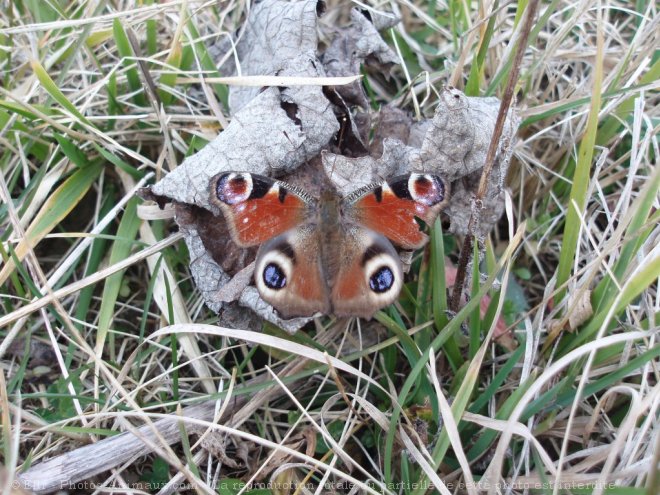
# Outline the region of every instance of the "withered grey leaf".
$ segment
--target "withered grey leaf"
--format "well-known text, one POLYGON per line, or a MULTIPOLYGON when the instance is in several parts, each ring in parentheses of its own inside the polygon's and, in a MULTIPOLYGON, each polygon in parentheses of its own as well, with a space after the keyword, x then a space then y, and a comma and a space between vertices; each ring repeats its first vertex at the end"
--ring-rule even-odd
MULTIPOLYGON (((409 142, 413 121, 411 117, 403 110, 388 104, 382 107, 378 116, 378 121, 374 133, 374 137, 371 146, 371 151, 374 156, 382 155, 383 150, 384 139, 395 139, 401 143, 407 144, 415 146, 409 142)), ((416 147, 421 149, 421 138, 419 143, 416 147)))
POLYGON ((256 288, 252 286, 248 286, 241 294, 239 301, 240 304, 251 309, 264 320, 269 322, 277 326, 290 333, 294 333, 309 322, 312 318, 294 318, 286 320, 282 319, 269 304, 262 300, 256 288))
MULTIPOLYGON (((450 219, 450 232, 462 235, 467 234, 469 221, 477 188, 481 177, 481 170, 452 182, 451 200, 444 211, 450 219)), ((500 218, 504 210, 503 190, 496 181, 490 181, 478 215, 479 222, 475 227, 475 233, 478 238, 482 238, 490 231, 500 218)))
MULTIPOLYGON (((425 170, 433 171, 442 175, 452 181, 472 173, 483 168, 498 112, 500 101, 496 98, 467 97, 456 88, 446 88, 440 93, 441 97, 433 119, 430 124, 417 124, 425 130, 421 149, 425 170)), ((510 142, 517 128, 519 120, 512 111, 509 115, 502 138, 502 143, 510 142)), ((419 135, 419 129, 414 134, 419 135)))
POLYGON ((254 272, 255 265, 254 261, 233 276, 230 280, 214 293, 214 300, 220 303, 226 302, 230 302, 238 300, 241 294, 250 283, 254 272))
POLYGON ((351 11, 351 26, 338 30, 330 45, 321 56, 321 60, 328 76, 345 76, 353 74, 359 74, 361 64, 370 56, 382 64, 399 64, 399 58, 385 42, 377 30, 393 26, 399 21, 395 17, 389 18, 390 24, 381 21, 384 16, 374 16, 354 8, 351 11), (378 18, 378 26, 374 25, 371 19, 378 18))
POLYGON ((328 152, 322 153, 322 159, 325 172, 339 192, 345 196, 357 189, 375 183, 381 182, 387 178, 403 174, 415 170, 422 170, 419 150, 403 145, 399 140, 386 138, 384 141, 382 154, 378 159, 371 156, 353 158, 328 152))
POLYGON ((593 307, 591 303, 591 290, 580 290, 579 293, 572 296, 571 306, 571 310, 569 314, 569 330, 572 332, 576 331, 578 328, 593 316, 593 307))
POLYGON ((248 309, 240 304, 237 300, 233 302, 224 304, 219 314, 219 325, 229 328, 244 329, 258 331, 260 330, 263 324, 263 319, 253 311, 248 309))
MULTIPOLYGON (((346 76, 360 73, 360 66, 368 61, 382 65, 398 63, 398 57, 383 40, 377 30, 393 26, 398 20, 393 16, 378 15, 374 12, 352 8, 351 13, 351 25, 344 28, 334 28, 334 35, 330 44, 320 58, 328 76, 346 76)), ((368 136, 371 129, 371 117, 368 98, 361 82, 357 81, 351 84, 327 88, 326 92, 333 103, 337 106, 338 112, 348 123, 342 130, 342 142, 338 143, 341 151, 352 156, 361 156, 368 152, 368 136)))
POLYGON ((215 211, 209 200, 209 180, 222 171, 237 170, 267 175, 279 175, 291 171, 318 153, 338 129, 338 124, 334 118, 329 102, 324 98, 325 104, 312 107, 305 101, 301 102, 293 120, 282 106, 283 100, 279 88, 267 88, 233 117, 229 126, 199 152, 187 158, 179 167, 152 187, 153 193, 182 203, 193 204, 215 211))
POLYGON ((201 444, 202 448, 208 451, 212 455, 218 459, 227 467, 234 469, 241 467, 238 461, 227 454, 227 439, 226 434, 220 432, 212 429, 207 431, 202 427, 198 425, 191 428, 191 433, 201 436, 201 444))
POLYGON ((201 239, 193 227, 185 229, 181 229, 185 236, 184 238, 190 254, 190 267, 195 283, 202 294, 203 299, 211 310, 217 313, 222 308, 222 303, 217 299, 216 294, 223 286, 229 282, 230 278, 212 258, 203 244, 201 239))
MULTIPOLYGON (((500 101, 496 98, 486 98, 466 97, 456 89, 451 88, 443 91, 443 97, 425 137, 422 147, 425 170, 432 170, 448 178, 452 183, 451 199, 445 211, 451 221, 449 232, 462 235, 467 234, 472 202, 476 194, 499 109, 500 101), (444 116, 438 114, 442 111, 444 116)), ((512 108, 507 117, 500 142, 495 164, 489 177, 487 192, 483 199, 478 217, 479 221, 475 228, 475 233, 479 238, 487 235, 500 218, 504 210, 504 183, 513 149, 512 143, 520 120, 512 108)))
MULTIPOLYGON (((308 62, 316 59, 317 39, 318 1, 304 1, 292 2, 284 0, 272 0, 253 4, 241 37, 235 47, 240 61, 235 75, 301 75, 316 76, 316 69, 308 62), (303 63, 301 72, 297 74, 288 72, 297 67, 292 61, 299 59, 307 59, 308 63, 303 63)), ((229 103, 231 112, 235 113, 256 97, 261 88, 234 86, 230 90, 229 103)))
POLYGON ((360 9, 360 13, 365 17, 368 18, 373 25, 377 31, 382 31, 391 28, 395 26, 399 23, 400 19, 394 14, 375 10, 370 8, 360 9))
POLYGON ((432 125, 432 119, 424 119, 419 121, 418 121, 411 124, 407 142, 409 146, 419 149, 421 149, 424 141, 428 132, 432 125))
POLYGON ((241 460, 244 466, 250 466, 250 460, 249 456, 250 450, 250 446, 254 444, 248 444, 248 442, 240 438, 236 438, 235 443, 236 441, 236 457, 241 460))
MULTIPOLYGON (((222 171, 244 171, 271 176, 290 172, 317 155, 340 128, 332 107, 319 86, 297 86, 288 88, 232 88, 231 102, 236 111, 229 126, 197 154, 187 158, 179 167, 152 187, 153 197, 167 198, 181 204, 201 207, 218 215, 217 222, 224 222, 215 206, 210 203, 210 179, 222 171)), ((286 76, 325 76, 324 69, 315 54, 317 43, 316 23, 318 1, 287 2, 276 0, 268 0, 254 5, 247 21, 248 26, 237 46, 243 74, 274 74, 286 76)), ((200 237, 201 229, 188 219, 183 230, 191 253, 191 270, 197 284, 210 308, 217 312, 221 306, 220 300, 231 294, 226 291, 218 296, 219 289, 230 279, 214 258, 218 253, 209 253, 200 237)), ((283 327, 282 320, 275 316, 271 308, 257 307, 249 296, 241 299, 259 312, 270 312, 268 320, 283 327)), ((207 215, 202 215, 202 221, 209 222, 207 215)), ((297 322, 289 326, 298 328, 301 323, 297 322)))
MULTIPOLYGON (((450 232, 463 235, 467 233, 473 198, 476 193, 499 108, 499 100, 495 98, 482 98, 468 97, 454 88, 446 88, 441 93, 441 97, 433 118, 415 123, 411 128, 407 145, 396 139, 384 138, 382 156, 376 159, 371 157, 352 158, 328 153, 322 154, 325 171, 342 194, 347 194, 357 188, 389 177, 420 170, 438 174, 451 182, 450 202, 444 211, 451 220, 450 232)), ((484 237, 500 217, 504 209, 503 186, 513 148, 511 144, 520 119, 511 110, 505 125, 496 164, 492 171, 475 234, 484 237)), ((389 120, 383 132, 402 133, 396 130, 400 122, 405 122, 404 117, 388 110, 384 117, 389 120)))
POLYGON ((331 44, 326 50, 321 58, 328 76, 341 76, 359 73, 360 66, 369 56, 382 64, 390 64, 399 63, 398 55, 392 51, 379 34, 378 30, 393 26, 399 21, 394 17, 390 18, 391 25, 386 22, 381 22, 385 16, 373 16, 354 7, 351 11, 351 26, 340 30, 334 38, 331 44), (378 26, 374 25, 371 19, 378 18, 378 26))
MULTIPOLYGON (((467 97, 458 90, 451 88, 441 91, 438 105, 430 125, 425 134, 421 149, 423 163, 426 171, 432 171, 438 173, 452 181, 459 177, 470 173, 470 169, 465 165, 465 157, 473 150, 475 138, 475 123, 470 112, 470 105, 467 97)), ((483 167, 483 161, 479 164, 473 164, 478 168, 483 167)))
POLYGON ((374 177, 383 173, 387 177, 387 163, 382 163, 378 160, 368 156, 353 158, 329 152, 322 152, 322 161, 325 172, 337 190, 343 195, 347 195, 354 190, 374 182, 374 177))
MULTIPOLYGON (((425 129, 424 136, 421 147, 423 170, 436 173, 448 179, 452 183, 450 203, 445 210, 451 221, 450 228, 451 233, 465 235, 468 231, 468 225, 472 207, 472 201, 476 194, 498 112, 500 103, 497 98, 486 98, 468 97, 454 88, 447 88, 442 91, 440 101, 430 124, 422 124, 411 134, 417 143, 421 130, 425 129)), ((489 178, 487 193, 483 200, 475 233, 480 237, 486 235, 500 218, 504 208, 503 186, 513 149, 512 142, 519 123, 519 119, 512 108, 507 118, 499 147, 496 164, 489 178)))

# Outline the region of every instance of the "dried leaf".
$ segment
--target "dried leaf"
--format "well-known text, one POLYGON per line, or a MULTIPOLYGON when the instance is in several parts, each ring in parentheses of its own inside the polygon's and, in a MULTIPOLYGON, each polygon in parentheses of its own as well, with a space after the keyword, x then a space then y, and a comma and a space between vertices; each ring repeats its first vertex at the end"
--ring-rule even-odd
MULTIPOLYGON (((385 105, 379 113, 377 126, 374 132, 374 137, 371 146, 371 151, 374 156, 378 156, 382 155, 384 142, 386 138, 393 139, 400 143, 407 143, 411 146, 421 148, 421 143, 417 146, 409 142, 413 126, 413 119, 404 111, 391 105, 385 105)), ((424 122, 430 123, 430 121, 426 120, 424 122)))
MULTIPOLYGON (((320 58, 328 75, 337 77, 358 74, 363 63, 384 67, 398 62, 398 57, 383 40, 378 31, 394 26, 399 20, 393 16, 385 16, 353 8, 351 12, 351 25, 345 28, 336 29, 331 43, 320 58)), ((341 121, 346 123, 340 131, 337 145, 343 155, 358 156, 368 153, 368 138, 371 127, 370 103, 360 80, 350 84, 326 89, 326 94, 337 109, 336 111, 341 121)))
POLYGON ((248 442, 244 441, 239 438, 235 441, 237 442, 236 449, 236 457, 241 460, 244 466, 249 466, 250 464, 249 451, 250 453, 250 445, 248 442))
POLYGON ((335 187, 342 195, 346 195, 358 188, 376 182, 381 181, 385 178, 403 174, 410 171, 422 169, 419 150, 406 146, 394 139, 386 138, 383 143, 383 152, 380 158, 376 159, 370 156, 355 158, 348 157, 328 152, 322 154, 323 168, 335 187), (359 174, 355 173, 359 170, 359 174))
MULTIPOLYGON (((240 62, 240 72, 235 75, 245 75, 314 76, 318 73, 313 65, 318 42, 317 36, 318 2, 312 1, 291 2, 284 0, 258 2, 252 6, 236 48, 237 55, 240 62)), ((258 96, 261 88, 233 86, 230 92, 229 101, 231 113, 235 114, 258 96)), ((314 89, 320 94, 320 88, 306 87, 314 89)))
MULTIPOLYGON (((260 471, 257 477, 257 481, 261 481, 268 477, 274 470, 291 459, 291 455, 281 450, 275 450, 272 456, 265 464, 259 464, 260 471)), ((303 446, 307 444, 307 440, 303 435, 298 435, 291 438, 285 443, 283 445, 288 448, 297 451, 302 451, 303 446)))
POLYGON ((577 292, 578 299, 568 305, 571 309, 569 316, 569 330, 574 331, 593 316, 593 309, 591 303, 591 290, 582 290, 577 292))
MULTIPOLYGON (((467 235, 473 197, 476 193, 493 131, 499 107, 499 100, 495 98, 483 98, 467 97, 454 88, 448 88, 443 91, 431 125, 426 132, 422 146, 422 160, 425 171, 432 171, 449 178, 452 182, 452 198, 445 211, 451 221, 450 230, 453 234, 467 235)), ((498 154, 498 161, 489 180, 489 187, 483 202, 481 215, 479 224, 476 228, 476 235, 480 237, 485 236, 499 219, 504 209, 503 186, 513 148, 511 144, 520 120, 512 109, 505 124, 498 154)))
POLYGON ((201 447, 208 451, 212 455, 221 461, 224 466, 233 469, 244 469, 251 465, 249 456, 251 443, 243 440, 237 437, 231 437, 236 449, 227 446, 227 442, 228 438, 226 433, 196 425, 189 429, 191 434, 200 436, 201 442, 201 447))
POLYGON ((228 282, 217 291, 214 296, 219 303, 230 302, 238 300, 242 292, 249 284, 253 275, 255 264, 253 262, 241 270, 228 282))

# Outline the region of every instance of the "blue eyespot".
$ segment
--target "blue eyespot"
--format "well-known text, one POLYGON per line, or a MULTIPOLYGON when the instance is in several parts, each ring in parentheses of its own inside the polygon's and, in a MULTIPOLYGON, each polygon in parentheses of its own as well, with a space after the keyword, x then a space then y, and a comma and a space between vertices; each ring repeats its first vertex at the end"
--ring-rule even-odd
POLYGON ((393 286, 394 282, 394 275, 391 269, 385 266, 383 266, 376 270, 369 280, 370 287, 374 292, 378 293, 382 293, 387 291, 393 286))
POLYGON ((262 275, 264 283, 267 287, 274 290, 278 290, 284 288, 286 285, 287 280, 284 272, 277 264, 273 263, 269 263, 265 268, 262 275))

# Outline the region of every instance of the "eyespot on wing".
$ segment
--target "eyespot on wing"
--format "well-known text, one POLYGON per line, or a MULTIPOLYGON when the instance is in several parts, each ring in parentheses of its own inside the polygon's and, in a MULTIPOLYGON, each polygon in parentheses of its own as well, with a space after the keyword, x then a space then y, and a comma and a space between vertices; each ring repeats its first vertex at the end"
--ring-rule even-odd
POLYGON ((326 313, 330 311, 327 283, 322 273, 319 256, 318 239, 312 226, 304 226, 288 232, 265 243, 260 247, 255 265, 255 284, 263 300, 272 305, 285 318, 297 316, 311 316, 317 313, 326 313))
POLYGON ((396 300, 401 290, 403 283, 403 273, 400 260, 394 247, 384 236, 365 228, 359 226, 355 226, 347 230, 348 240, 342 244, 341 263, 332 288, 331 299, 334 313, 338 316, 356 316, 369 318, 378 310, 390 304, 396 300))

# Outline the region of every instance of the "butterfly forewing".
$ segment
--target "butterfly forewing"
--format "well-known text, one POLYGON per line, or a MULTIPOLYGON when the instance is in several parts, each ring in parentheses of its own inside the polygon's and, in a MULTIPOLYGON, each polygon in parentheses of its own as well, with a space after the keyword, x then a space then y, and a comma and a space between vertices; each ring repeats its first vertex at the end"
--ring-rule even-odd
POLYGON ((211 181, 211 202, 220 208, 229 226, 234 242, 243 247, 258 245, 300 225, 304 222, 313 204, 311 198, 295 188, 267 177, 248 173, 230 172, 217 175, 211 181))
POLYGON ((417 219, 421 219, 428 224, 432 223, 446 202, 448 193, 446 182, 436 175, 414 173, 397 177, 389 181, 367 187, 357 191, 346 198, 344 208, 345 214, 355 222, 385 236, 399 246, 406 249, 417 249, 425 243, 427 237, 421 230, 417 219))

